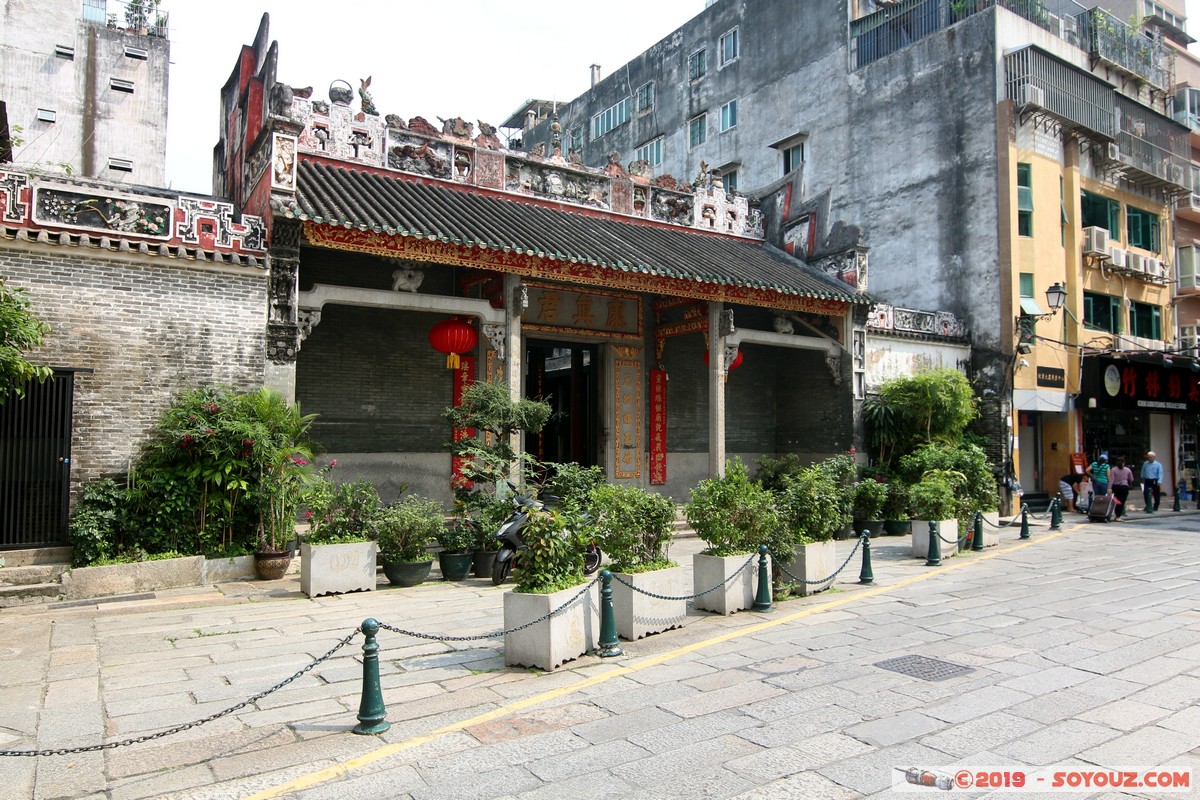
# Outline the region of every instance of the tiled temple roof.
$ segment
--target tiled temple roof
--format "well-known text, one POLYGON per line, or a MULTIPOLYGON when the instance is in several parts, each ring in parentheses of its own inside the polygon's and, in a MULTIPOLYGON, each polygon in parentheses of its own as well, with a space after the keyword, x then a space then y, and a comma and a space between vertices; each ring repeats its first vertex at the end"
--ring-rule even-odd
POLYGON ((697 232, 674 226, 634 222, 608 213, 573 211, 557 204, 504 197, 501 192, 457 189, 450 186, 302 158, 299 163, 296 199, 283 204, 282 215, 312 223, 413 238, 431 239, 490 250, 522 253, 554 261, 589 264, 606 270, 664 276, 678 280, 759 290, 789 296, 854 303, 869 303, 868 297, 771 246, 742 238, 697 232))

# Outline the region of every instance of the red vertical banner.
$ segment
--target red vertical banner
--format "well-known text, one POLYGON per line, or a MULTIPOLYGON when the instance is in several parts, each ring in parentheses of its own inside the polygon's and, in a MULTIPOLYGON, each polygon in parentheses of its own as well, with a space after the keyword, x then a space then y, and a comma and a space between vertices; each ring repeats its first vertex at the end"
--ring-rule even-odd
POLYGON ((667 373, 663 370, 650 370, 650 485, 661 485, 667 483, 667 430, 666 426, 667 402, 667 373))
MULTIPOLYGON (((469 356, 460 356, 460 365, 458 369, 454 370, 452 378, 452 405, 456 407, 461 406, 463 391, 476 381, 476 358, 469 356)), ((469 489, 473 484, 468 481, 463 481, 462 474, 464 459, 457 457, 452 457, 452 468, 451 483, 452 487, 462 486, 469 489)), ((475 436, 475 429, 455 429, 452 435, 453 441, 458 441, 475 436)))

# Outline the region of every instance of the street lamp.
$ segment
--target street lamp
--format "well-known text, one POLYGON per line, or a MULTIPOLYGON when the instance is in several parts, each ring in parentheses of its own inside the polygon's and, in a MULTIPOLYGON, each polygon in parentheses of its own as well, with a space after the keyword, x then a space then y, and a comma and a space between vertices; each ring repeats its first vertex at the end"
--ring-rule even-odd
MULTIPOLYGON (((1046 291, 1046 298, 1049 311, 1041 314, 1023 313, 1017 318, 1018 328, 1018 353, 1025 354, 1032 352, 1032 344, 1035 338, 1033 327, 1036 320, 1052 318, 1060 309, 1064 308, 1068 290, 1059 282, 1055 282, 1046 291)), ((1031 301, 1032 307, 1037 308, 1036 304, 1031 301)))

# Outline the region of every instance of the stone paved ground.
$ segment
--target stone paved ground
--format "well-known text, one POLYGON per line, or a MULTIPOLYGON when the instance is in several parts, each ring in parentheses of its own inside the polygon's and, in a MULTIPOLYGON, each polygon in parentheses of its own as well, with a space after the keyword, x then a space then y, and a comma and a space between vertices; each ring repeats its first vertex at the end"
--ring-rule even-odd
MULTIPOLYGON (((1006 530, 999 554, 959 556, 939 570, 907 557, 907 538, 874 540, 875 587, 857 586, 857 556, 833 592, 779 604, 770 615, 692 613, 685 628, 626 645, 623 659, 583 658, 552 674, 505 668, 498 640, 454 645, 383 635, 380 671, 392 729, 378 738, 349 735, 358 707, 361 671, 357 641, 289 686, 227 717, 167 738, 98 753, 39 758, 0 758, 0 797, 130 800, 147 797, 434 798, 850 798, 891 796, 891 770, 900 767, 1078 764, 1200 767, 1200 551, 1200 516, 1161 515, 1112 525, 1071 525, 1059 536, 1037 528, 1031 546, 1018 546, 1015 530, 1006 530), (973 668, 961 675, 933 683, 873 666, 884 659, 917 654, 973 668)), ((161 593, 153 599, 63 608, 31 606, 0 613, 0 748, 67 747, 143 735, 226 709, 304 666, 369 616, 410 629, 448 633, 486 632, 500 627, 500 590, 481 580, 304 600, 291 579, 272 585, 238 584, 161 593)), ((672 554, 685 564, 700 543, 683 539, 672 554)), ((1095 792, 1045 797, 1155 797, 1151 794, 1095 792)))

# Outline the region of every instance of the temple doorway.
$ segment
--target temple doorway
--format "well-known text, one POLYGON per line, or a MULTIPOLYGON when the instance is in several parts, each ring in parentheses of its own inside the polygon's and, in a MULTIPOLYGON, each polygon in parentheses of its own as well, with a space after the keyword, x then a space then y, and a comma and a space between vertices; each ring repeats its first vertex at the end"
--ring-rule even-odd
POLYGON ((529 341, 526 347, 526 396, 543 399, 551 405, 552 412, 546 427, 529 442, 529 449, 540 461, 554 463, 576 462, 584 466, 598 465, 598 348, 594 345, 561 342, 529 341))

